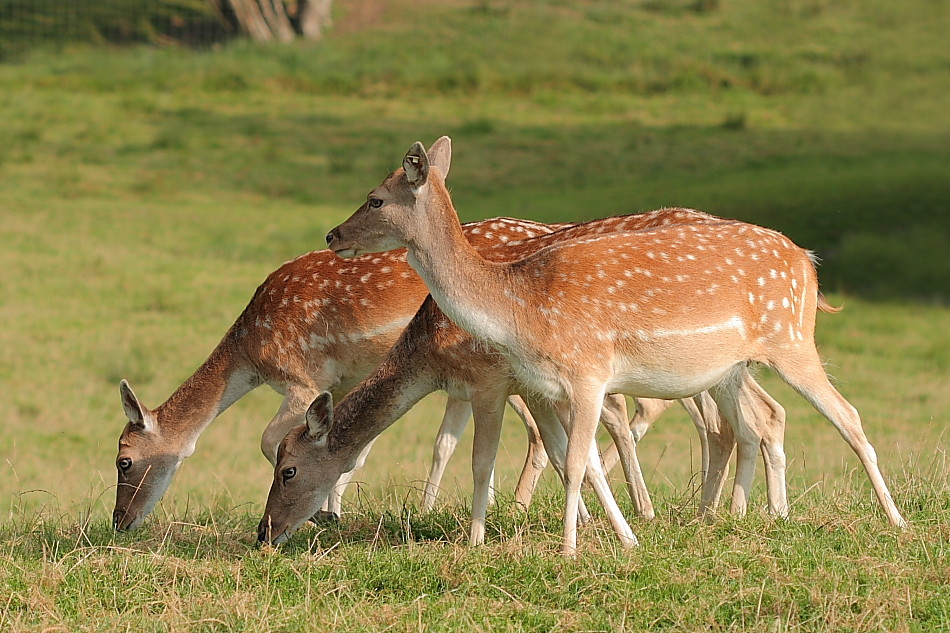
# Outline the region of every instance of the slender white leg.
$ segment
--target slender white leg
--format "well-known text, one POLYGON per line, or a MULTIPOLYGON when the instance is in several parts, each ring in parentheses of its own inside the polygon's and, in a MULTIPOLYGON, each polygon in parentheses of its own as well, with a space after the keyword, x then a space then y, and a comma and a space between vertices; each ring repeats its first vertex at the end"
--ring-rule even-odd
MULTIPOLYGON (((761 443, 754 420, 750 418, 750 411, 741 401, 741 376, 730 376, 710 392, 722 415, 732 427, 737 441, 737 463, 731 511, 741 516, 746 514, 754 475, 756 456, 761 443)), ((737 371, 743 372, 747 371, 743 367, 737 371)))
MULTIPOLYGON (((674 401, 648 398, 634 398, 635 408, 634 414, 629 423, 629 428, 634 442, 639 442, 648 430, 665 411, 672 405, 674 401)), ((612 471, 620 459, 619 453, 615 445, 610 445, 604 452, 602 458, 606 472, 612 471)), ((610 396, 604 403, 608 403, 610 396)))
POLYGON ((348 485, 354 477, 357 470, 363 467, 376 439, 374 438, 370 443, 365 446, 358 456, 354 468, 350 471, 343 473, 330 493, 323 509, 332 514, 339 516, 342 512, 342 498, 348 485))
POLYGON ((514 395, 508 397, 508 403, 521 419, 525 427, 528 440, 527 452, 524 465, 516 487, 514 495, 515 501, 525 508, 529 506, 538 482, 548 462, 548 457, 536 422, 526 404, 520 396, 514 395))
POLYGON ((769 511, 772 516, 787 517, 789 510, 786 486, 786 456, 784 451, 785 409, 767 393, 747 371, 743 384, 740 401, 741 405, 751 411, 751 417, 755 422, 761 441, 761 451, 764 463, 769 511))
POLYGON ((276 465, 278 447, 291 428, 303 423, 305 412, 321 390, 314 388, 305 388, 290 384, 277 412, 262 433, 261 442, 261 451, 272 465, 276 465))
POLYGON ((731 424, 722 418, 718 407, 707 391, 691 399, 700 412, 704 425, 707 440, 708 456, 705 460, 707 469, 703 481, 699 515, 703 516, 715 512, 719 503, 728 473, 730 459, 735 449, 736 443, 735 437, 731 424))
POLYGON ((636 450, 636 444, 626 418, 626 402, 624 396, 617 394, 606 396, 600 420, 613 439, 613 446, 619 456, 624 473, 628 491, 637 513, 640 517, 647 519, 653 519, 655 514, 652 502, 642 474, 636 450))
MULTIPOLYGON (((563 483, 565 479, 564 472, 568 439, 564 426, 549 403, 534 399, 528 399, 528 405, 535 419, 544 444, 545 449, 556 472, 563 483)), ((584 523, 589 522, 590 516, 582 497, 579 504, 579 522, 584 523)))
MULTIPOLYGON (((703 416, 702 410, 695 400, 698 399, 701 403, 703 396, 699 395, 692 398, 685 398, 678 400, 680 404, 687 413, 694 425, 699 437, 701 452, 701 475, 704 482, 709 471, 709 444, 705 420, 703 416)), ((706 396, 709 399, 711 408, 715 409, 714 402, 713 404, 707 393, 706 396)))
MULTIPOLYGON (((569 436, 565 474, 565 489, 566 494, 563 537, 561 551, 563 555, 572 556, 576 554, 578 515, 581 484, 592 456, 597 454, 594 442, 596 429, 605 394, 602 390, 590 388, 589 392, 583 393, 576 387, 569 408, 569 436)), ((596 481, 595 488, 599 495, 608 495, 610 500, 605 506, 613 526, 625 548, 635 546, 638 542, 624 519, 613 512, 616 504, 608 487, 601 491, 600 481, 596 481)), ((603 475, 597 455, 597 464, 591 468, 595 475, 603 475)), ((600 501, 606 502, 603 496, 600 501)))
POLYGON ((465 401, 454 398, 449 398, 446 403, 445 412, 433 448, 432 463, 425 486, 423 502, 423 509, 429 511, 435 506, 440 490, 440 484, 445 472, 449 460, 455 449, 472 413, 472 406, 470 402, 465 401))

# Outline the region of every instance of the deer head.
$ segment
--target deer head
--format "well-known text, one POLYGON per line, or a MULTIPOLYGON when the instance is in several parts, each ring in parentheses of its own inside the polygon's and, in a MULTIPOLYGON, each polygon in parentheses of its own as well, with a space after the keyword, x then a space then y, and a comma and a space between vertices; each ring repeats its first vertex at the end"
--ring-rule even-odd
POLYGON ((120 388, 122 404, 129 422, 120 437, 116 465, 118 478, 113 523, 115 530, 125 530, 137 528, 163 496, 182 461, 194 451, 194 444, 183 446, 173 438, 166 437, 161 433, 154 413, 141 404, 126 380, 121 380, 120 388))
POLYGON ((444 188, 429 187, 430 179, 444 181, 448 174, 451 162, 451 140, 444 135, 432 144, 427 153, 421 142, 415 142, 405 155, 402 167, 391 173, 383 182, 369 193, 366 201, 347 221, 330 231, 326 237, 329 248, 342 257, 354 257, 365 253, 386 251, 405 245, 405 236, 411 233, 409 219, 415 209, 428 203, 430 197, 444 194, 444 188))
POLYGON ((357 454, 350 451, 335 450, 330 438, 334 423, 332 395, 325 391, 313 401, 306 414, 306 424, 293 428, 280 444, 273 482, 269 492, 264 514, 258 528, 258 542, 277 545, 285 541, 308 520, 318 512, 342 473, 352 470, 357 454))

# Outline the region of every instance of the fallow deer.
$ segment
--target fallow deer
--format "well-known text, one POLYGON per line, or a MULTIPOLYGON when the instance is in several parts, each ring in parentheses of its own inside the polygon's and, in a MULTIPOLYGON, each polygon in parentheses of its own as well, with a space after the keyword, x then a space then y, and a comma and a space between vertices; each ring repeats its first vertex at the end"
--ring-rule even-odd
POLYGON ((403 168, 388 177, 350 218, 327 235, 330 248, 345 258, 406 246, 409 264, 419 273, 439 307, 455 323, 505 356, 519 381, 561 410, 570 427, 565 468, 566 496, 561 552, 576 554, 579 493, 604 396, 609 393, 668 399, 688 397, 708 389, 742 445, 753 436, 738 380, 750 363, 766 364, 832 422, 861 461, 888 520, 895 526, 905 525, 880 472, 876 454, 864 432, 858 412, 829 382, 813 339, 817 310, 833 311, 819 292, 813 255, 776 231, 736 222, 699 224, 585 238, 553 245, 513 263, 486 262, 464 238, 444 180, 451 161, 450 139, 442 136, 427 153, 421 143, 414 144, 404 157, 403 168))
MULTIPOLYGON (((126 381, 120 383, 121 401, 129 422, 120 436, 117 460, 118 482, 113 520, 116 530, 135 529, 163 496, 182 461, 193 453, 201 433, 225 409, 259 385, 268 384, 285 397, 279 409, 262 434, 261 449, 271 464, 276 463, 276 447, 289 428, 301 422, 308 406, 320 392, 329 391, 341 397, 376 367, 428 294, 423 283, 407 264, 405 249, 343 261, 330 251, 311 252, 286 263, 268 276, 234 324, 206 360, 163 404, 153 411, 142 405, 126 381)), ((464 229, 479 249, 564 228, 525 220, 501 218, 469 224, 464 229)), ((531 489, 546 461, 531 420, 526 420, 529 434, 529 452, 518 494, 531 489)), ((460 428, 471 414, 470 403, 448 399, 442 432, 460 428)), ((339 513, 339 493, 330 498, 330 512, 339 513)), ((437 491, 439 482, 431 478, 428 488, 437 491)), ((436 444, 449 445, 443 438, 436 444)))
MULTIPOLYGON (((282 405, 261 436, 261 450, 273 464, 276 459, 276 446, 289 428, 303 420, 303 411, 315 395, 326 389, 341 396, 376 365, 425 296, 425 287, 406 263, 404 250, 342 262, 328 250, 301 255, 273 272, 258 289, 248 306, 206 361, 155 411, 143 406, 127 382, 120 382, 120 395, 128 422, 119 440, 118 481, 113 519, 116 530, 135 529, 163 496, 182 461, 193 453, 197 440, 206 427, 229 406, 261 384, 267 384, 285 396, 282 405)), ((472 411, 470 402, 449 398, 433 451, 433 465, 425 486, 425 504, 433 505, 444 469, 472 411)), ((557 230, 568 225, 499 218, 465 226, 481 249, 557 230)), ((515 499, 526 506, 547 460, 531 417, 519 397, 509 401, 525 424, 529 440, 525 465, 515 491, 515 499)), ((340 497, 350 474, 345 474, 329 499, 328 510, 335 515, 340 512, 340 497)))
MULTIPOLYGON (((280 446, 275 476, 259 531, 259 540, 280 543, 303 524, 324 501, 340 474, 349 470, 361 452, 420 399, 435 389, 444 389, 457 398, 472 400, 476 427, 472 466, 475 484, 470 542, 477 545, 483 541, 489 475, 493 468, 501 422, 501 404, 510 393, 524 393, 525 384, 519 384, 505 359, 448 320, 431 299, 427 299, 381 365, 341 401, 334 412, 329 395, 319 397, 308 412, 306 432, 291 432, 280 446)), ((689 209, 663 209, 649 213, 600 219, 482 252, 491 261, 514 261, 551 244, 611 232, 688 223, 720 222, 719 218, 689 209)), ((629 491, 639 513, 652 518, 653 510, 640 469, 625 417, 617 418, 617 407, 609 406, 602 417, 622 458, 629 491)), ((784 411, 765 394, 771 408, 754 421, 770 428, 759 432, 773 444, 777 436, 779 461, 768 460, 770 500, 779 514, 787 511, 784 489, 784 455, 781 451, 781 434, 784 429, 784 411)), ((525 395, 542 435, 547 451, 559 472, 563 472, 564 432, 549 402, 525 395)), ((714 462, 719 469, 704 487, 703 506, 713 504, 721 490, 723 468, 735 444, 731 432, 720 433, 714 422, 709 429, 722 438, 713 444, 714 462)), ((620 537, 632 541, 634 537, 619 511, 598 468, 600 459, 594 454, 591 481, 620 537)), ((664 411, 663 405, 646 401, 638 404, 637 431, 642 435, 644 425, 664 411), (643 417, 651 408, 655 416, 643 417)), ((749 377, 741 392, 748 395, 751 408, 762 390, 749 377)), ((700 418, 697 426, 706 431, 700 418)), ((704 442, 704 468, 707 461, 704 442)), ((616 402, 617 395, 606 401, 616 402)))
MULTIPOLYGON (((500 262, 522 257, 545 246, 585 236, 695 223, 721 222, 723 219, 698 210, 678 207, 668 207, 649 212, 609 217, 573 225, 561 225, 557 231, 512 241, 482 253, 488 260, 500 262)), ((715 509, 727 473, 728 461, 735 444, 731 429, 718 426, 718 410, 706 393, 692 398, 679 400, 693 422, 700 437, 702 474, 704 486, 700 514, 715 509), (709 475, 709 449, 707 435, 713 433, 716 469, 709 475)), ((785 487, 785 459, 783 450, 785 413, 780 404, 769 396, 750 376, 746 385, 750 406, 755 409, 766 469, 769 510, 774 516, 787 516, 788 508, 785 487)), ((431 472, 424 497, 424 509, 431 509, 436 497, 432 482, 440 481, 447 459, 469 418, 451 418, 461 424, 452 430, 441 429, 434 452, 431 472)), ((624 462, 624 470, 636 510, 641 517, 653 518, 653 506, 639 470, 636 454, 631 444, 624 462)), ((639 441, 648 429, 674 401, 637 398, 635 416, 628 422, 635 442, 639 441)), ((740 450, 736 484, 731 512, 744 515, 754 472, 755 452, 740 450)), ((606 400, 601 419, 613 437, 626 412, 622 398, 606 400)), ((610 471, 620 459, 618 448, 628 445, 615 439, 603 456, 605 470, 610 471)), ((514 497, 524 505, 529 504, 533 490, 530 478, 521 477, 514 497)), ((531 419, 531 414, 520 408, 523 404, 519 399, 512 399, 513 407, 523 419, 531 419)), ((547 457, 540 449, 533 454, 538 457, 547 457)), ((529 471, 538 476, 543 466, 529 471)))

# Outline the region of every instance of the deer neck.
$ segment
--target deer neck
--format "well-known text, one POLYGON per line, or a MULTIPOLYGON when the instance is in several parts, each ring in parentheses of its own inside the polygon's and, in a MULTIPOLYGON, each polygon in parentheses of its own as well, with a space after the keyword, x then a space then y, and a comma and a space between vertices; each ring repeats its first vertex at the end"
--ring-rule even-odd
POLYGON ((226 337, 215 349, 205 362, 161 405, 154 411, 159 433, 169 438, 178 438, 188 456, 194 449, 194 444, 202 432, 215 418, 232 404, 261 383, 256 371, 242 357, 226 337))
POLYGON ((411 232, 406 238, 408 263, 422 278, 434 300, 445 314, 454 322, 477 338, 501 344, 504 338, 503 325, 499 316, 510 312, 495 309, 508 302, 506 298, 511 296, 510 281, 507 264, 488 261, 481 256, 465 237, 448 193, 443 186, 436 186, 434 182, 428 193, 429 199, 425 201, 425 230, 411 232), (485 310, 488 305, 493 306, 491 311, 485 310))
POLYGON ((422 354, 418 354, 418 345, 404 333, 380 365, 345 397, 334 409, 334 424, 328 441, 333 452, 342 451, 354 460, 364 447, 395 422, 424 397, 439 388, 439 381, 422 354))

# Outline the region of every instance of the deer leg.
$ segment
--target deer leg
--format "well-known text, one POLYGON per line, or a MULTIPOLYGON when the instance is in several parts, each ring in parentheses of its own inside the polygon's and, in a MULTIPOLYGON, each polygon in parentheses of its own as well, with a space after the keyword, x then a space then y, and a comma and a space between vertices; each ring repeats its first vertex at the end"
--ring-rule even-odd
MULTIPOLYGON (((594 490, 606 513, 612 528, 624 547, 633 547, 639 544, 637 539, 622 513, 616 501, 601 464, 600 457, 596 442, 592 440, 589 450, 588 465, 586 471, 586 479, 594 490)), ((649 495, 646 499, 649 503, 649 495)))
MULTIPOLYGON (((733 513, 742 516, 747 512, 755 468, 756 454, 762 441, 758 434, 755 422, 748 408, 743 401, 740 382, 744 377, 740 374, 732 374, 710 392, 722 415, 732 427, 737 441, 737 464, 731 509, 733 513)), ((744 365, 738 372, 746 372, 744 365)))
POLYGON ((569 426, 565 474, 566 498, 561 553, 567 556, 574 556, 576 552, 578 516, 581 484, 587 471, 592 471, 596 477, 591 482, 605 506, 609 518, 623 545, 628 548, 637 545, 636 538, 617 507, 604 477, 594 442, 597 425, 605 394, 602 389, 576 388, 570 403, 568 422, 569 426))
POLYGON ((261 451, 272 465, 276 465, 277 459, 277 448, 292 427, 303 423, 305 414, 312 401, 320 393, 319 389, 289 385, 279 409, 263 432, 261 439, 261 451))
POLYGON ((786 456, 784 451, 785 409, 767 393, 747 371, 743 385, 743 401, 753 413, 761 440, 761 450, 765 467, 767 492, 769 511, 772 516, 787 517, 789 510, 786 486, 786 456))
POLYGON ((513 395, 508 397, 508 403, 524 424, 528 440, 527 452, 524 465, 515 490, 514 496, 515 502, 527 509, 530 504, 536 486, 548 462, 548 456, 544 449, 543 443, 538 426, 526 404, 520 396, 513 395))
POLYGON ((332 518, 338 517, 342 512, 342 498, 347 487, 354 477, 357 470, 363 467, 370 452, 377 438, 373 438, 362 450, 358 456, 354 466, 352 470, 343 473, 339 478, 335 486, 331 490, 321 512, 324 512, 332 518))
POLYGON ((700 395, 693 398, 683 398, 678 401, 690 418, 699 436, 701 452, 701 471, 704 482, 709 472, 709 443, 705 420, 701 409, 694 400, 694 398, 702 399, 700 395))
POLYGON ((801 350, 793 356, 787 355, 777 359, 770 359, 769 363, 787 383, 807 400, 832 423, 860 460, 868 476, 878 500, 891 524, 898 527, 906 527, 906 522, 895 505, 878 465, 876 452, 866 437, 858 412, 829 382, 816 350, 812 348, 808 350, 801 350))
POLYGON ((475 425, 475 429, 472 458, 472 469, 474 486, 472 508, 472 520, 470 530, 470 544, 474 546, 484 543, 487 508, 491 494, 492 476, 499 443, 505 403, 505 394, 477 394, 472 403, 475 425))
MULTIPOLYGON (((261 450, 272 465, 276 465, 277 455, 277 448, 290 429, 302 423, 307 409, 320 390, 293 384, 288 386, 283 400, 279 409, 262 434, 261 441, 261 450)), ((340 498, 342 494, 331 493, 321 509, 311 520, 316 523, 323 523, 337 519, 340 511, 340 498)), ((340 479, 344 488, 353 476, 352 472, 343 474, 340 479)), ((365 455, 361 457, 365 460, 365 455)))
MULTIPOLYGON (((703 459, 707 469, 703 477, 701 502, 698 516, 705 516, 715 511, 718 507, 729 469, 729 462, 735 449, 736 441, 731 425, 722 418, 718 407, 708 392, 704 392, 690 399, 697 411, 699 411, 707 442, 707 457, 703 459)), ((695 419, 693 424, 698 424, 695 419)))
POLYGON ((636 444, 626 418, 626 401, 623 395, 613 394, 606 397, 600 420, 611 436, 623 469, 628 491, 638 516, 647 519, 653 519, 655 514, 652 502, 642 474, 636 451, 636 444))
POLYGON ((745 440, 740 440, 739 449, 740 456, 735 488, 744 492, 743 497, 734 491, 733 511, 741 514, 745 512, 754 468, 754 459, 747 446, 754 436, 759 438, 759 445, 765 467, 769 510, 773 516, 787 516, 788 508, 785 481, 786 459, 784 449, 784 429, 785 413, 783 408, 757 384, 746 368, 742 368, 735 399, 736 409, 729 414, 738 417, 740 425, 749 433, 745 440))
POLYGON ((440 484, 449 460, 455 449, 472 413, 472 406, 470 402, 450 397, 446 403, 445 411, 433 448, 432 463, 425 486, 423 502, 423 509, 428 512, 435 506, 440 489, 440 484))
MULTIPOLYGON (((544 445, 544 449, 550 459, 551 463, 563 484, 565 477, 564 473, 568 439, 564 426, 549 403, 534 399, 526 399, 529 409, 535 420, 544 445)), ((582 497, 579 503, 579 523, 585 523, 590 520, 590 516, 582 497)))
MULTIPOLYGON (((629 423, 629 427, 634 442, 639 442, 648 430, 665 411, 672 405, 672 401, 648 398, 634 398, 635 408, 634 414, 629 423)), ((604 452, 602 458, 605 471, 609 472, 615 467, 620 458, 617 448, 611 444, 604 452)))

